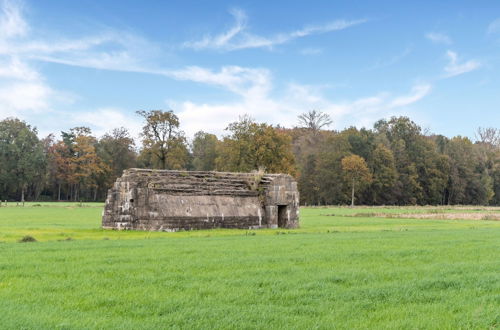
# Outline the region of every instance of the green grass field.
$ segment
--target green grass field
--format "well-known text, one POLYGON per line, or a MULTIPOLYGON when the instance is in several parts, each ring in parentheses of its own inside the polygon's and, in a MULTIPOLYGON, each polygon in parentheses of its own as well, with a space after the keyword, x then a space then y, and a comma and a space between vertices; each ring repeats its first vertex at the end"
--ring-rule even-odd
MULTIPOLYGON (((0 328, 12 329, 167 328, 409 328, 455 329, 460 328, 496 329, 500 327, 500 221, 409 219, 373 217, 371 213, 436 213, 457 211, 446 208, 301 208, 301 228, 296 230, 223 230, 159 233, 103 230, 99 228, 102 204, 48 204, 0 207, 0 328), (24 235, 32 235, 39 243, 16 243, 24 235)), ((485 212, 498 215, 500 209, 469 208, 460 212, 485 212)))

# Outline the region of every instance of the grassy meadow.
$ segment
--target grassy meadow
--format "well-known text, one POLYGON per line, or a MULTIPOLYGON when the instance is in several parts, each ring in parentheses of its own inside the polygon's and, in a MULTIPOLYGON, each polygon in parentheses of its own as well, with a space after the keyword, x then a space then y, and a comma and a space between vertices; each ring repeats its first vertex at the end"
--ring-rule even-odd
POLYGON ((464 328, 495 329, 500 327, 500 220, 438 220, 418 217, 424 214, 456 214, 465 219, 470 214, 480 214, 481 218, 492 219, 500 215, 500 209, 474 207, 342 208, 301 208, 301 228, 294 230, 275 229, 255 230, 211 230, 168 233, 103 230, 99 228, 103 204, 33 203, 23 207, 9 206, 0 208, 0 328, 12 329, 165 328, 368 328, 464 328), (17 243, 25 235, 36 237, 36 243, 17 243))

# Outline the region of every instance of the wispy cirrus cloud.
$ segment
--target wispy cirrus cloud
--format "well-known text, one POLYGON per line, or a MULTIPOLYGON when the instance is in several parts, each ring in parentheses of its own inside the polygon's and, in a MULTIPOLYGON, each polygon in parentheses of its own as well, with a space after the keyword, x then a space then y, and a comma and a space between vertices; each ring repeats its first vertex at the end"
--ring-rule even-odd
POLYGON ((0 117, 17 116, 21 116, 26 113, 37 112, 43 111, 49 108, 49 104, 56 93, 44 80, 42 76, 21 56, 12 51, 10 45, 16 40, 25 36, 29 30, 28 24, 23 19, 20 5, 11 1, 0 1, 0 117))
POLYGON ((277 45, 284 44, 292 40, 305 37, 310 35, 319 34, 341 30, 367 22, 367 19, 347 20, 341 19, 318 25, 309 25, 297 30, 284 33, 279 33, 269 36, 261 36, 247 31, 247 23, 248 19, 246 13, 239 9, 235 9, 230 12, 233 16, 235 20, 234 25, 226 31, 216 35, 205 35, 201 40, 189 41, 184 43, 184 47, 197 50, 206 49, 213 49, 229 51, 251 48, 271 48, 277 45))
POLYGON ((458 53, 448 50, 446 54, 449 60, 448 64, 444 68, 445 73, 445 77, 452 77, 456 76, 473 71, 481 67, 481 63, 477 60, 472 59, 465 62, 459 63, 458 53))
MULTIPOLYGON (((62 105, 66 106, 74 102, 75 96, 70 92, 58 90, 52 87, 38 68, 35 62, 40 61, 61 63, 77 66, 110 69, 128 70, 133 69, 137 62, 129 51, 128 41, 135 41, 129 44, 138 47, 136 40, 131 40, 129 35, 108 31, 96 36, 85 37, 78 39, 57 39, 46 36, 41 39, 33 36, 33 30, 23 16, 24 7, 22 2, 14 0, 0 0, 0 119, 11 116, 17 117, 21 119, 30 119, 43 114, 42 122, 47 125, 53 125, 54 121, 45 119, 57 116, 58 125, 78 125, 89 123, 92 118, 91 114, 81 117, 72 115, 66 111, 60 111, 56 109, 62 105), (122 51, 116 51, 118 47, 122 47, 122 51), (107 44, 112 46, 106 49, 107 44)), ((99 123, 103 123, 102 118, 113 118, 113 122, 127 123, 125 120, 119 121, 119 116, 109 111, 101 112, 101 119, 93 121, 95 127, 99 127, 99 123)), ((43 128, 40 133, 46 134, 51 131, 43 128)))
POLYGON ((117 32, 110 29, 94 36, 88 36, 77 39, 64 39, 60 40, 44 39, 33 39, 17 42, 11 42, 5 47, 0 46, 0 54, 15 54, 27 60, 35 60, 96 69, 137 72, 143 72, 152 71, 152 69, 148 69, 150 60, 154 56, 159 53, 158 47, 139 36, 131 34, 117 32))
POLYGON ((258 94, 266 94, 271 88, 271 74, 269 70, 261 68, 249 68, 237 66, 225 66, 221 68, 219 72, 196 66, 193 66, 182 69, 162 72, 163 74, 172 78, 180 80, 187 80, 195 82, 218 86, 236 94, 247 97, 258 94))
POLYGON ((427 83, 422 84, 418 84, 412 87, 411 91, 408 95, 400 96, 395 98, 389 103, 389 107, 392 108, 402 107, 410 105, 420 100, 430 93, 432 86, 427 83))
POLYGON ((452 40, 447 34, 438 32, 430 32, 425 35, 426 38, 434 43, 448 45, 452 44, 453 42, 452 40))
POLYGON ((32 29, 23 14, 24 7, 22 2, 18 0, 0 0, 0 60, 15 59, 17 67, 21 62, 24 67, 30 67, 29 63, 33 61, 43 61, 90 68, 123 71, 136 71, 140 72, 153 71, 150 67, 150 60, 161 53, 159 47, 141 36, 127 32, 115 30, 111 28, 101 27, 99 33, 76 38, 53 37, 50 32, 32 33, 38 29, 32 29))
POLYGON ((14 2, 6 0, 2 0, 0 3, 0 37, 2 40, 5 39, 22 36, 26 34, 28 30, 28 26, 22 16, 21 4, 17 2, 14 2))
POLYGON ((319 55, 323 53, 323 49, 320 48, 308 47, 307 48, 301 49, 300 52, 301 55, 311 56, 312 55, 319 55))
POLYGON ((235 20, 235 24, 228 30, 218 35, 214 36, 208 36, 208 35, 197 41, 187 42, 184 45, 185 47, 197 49, 210 48, 221 48, 226 46, 235 37, 245 29, 248 21, 247 16, 245 12, 239 9, 233 9, 229 11, 233 16, 235 20))
POLYGON ((490 34, 495 34, 500 33, 500 18, 497 18, 488 25, 487 29, 487 33, 490 34))

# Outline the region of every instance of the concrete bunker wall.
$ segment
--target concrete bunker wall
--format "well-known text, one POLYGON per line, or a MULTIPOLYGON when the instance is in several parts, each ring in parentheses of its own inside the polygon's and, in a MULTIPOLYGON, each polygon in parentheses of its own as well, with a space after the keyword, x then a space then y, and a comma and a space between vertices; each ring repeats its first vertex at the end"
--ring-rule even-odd
POLYGON ((295 181, 289 175, 266 175, 258 179, 258 183, 253 185, 256 175, 247 173, 198 172, 131 169, 125 171, 122 177, 118 178, 112 189, 109 190, 104 211, 102 224, 103 228, 167 231, 220 228, 261 228, 281 226, 291 228, 298 227, 298 193, 295 181), (280 207, 282 216, 278 222, 280 207))
POLYGON ((264 206, 268 227, 273 228, 281 227, 286 228, 294 228, 298 227, 299 211, 299 196, 296 182, 288 175, 275 175, 271 183, 266 187, 264 196, 264 206))

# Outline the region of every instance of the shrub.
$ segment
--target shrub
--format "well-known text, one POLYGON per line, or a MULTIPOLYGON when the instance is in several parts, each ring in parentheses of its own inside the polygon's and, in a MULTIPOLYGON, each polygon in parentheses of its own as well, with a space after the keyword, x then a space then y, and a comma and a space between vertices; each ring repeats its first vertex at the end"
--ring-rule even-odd
POLYGON ((23 237, 17 242, 22 243, 33 242, 37 242, 37 241, 33 236, 27 235, 23 237))

